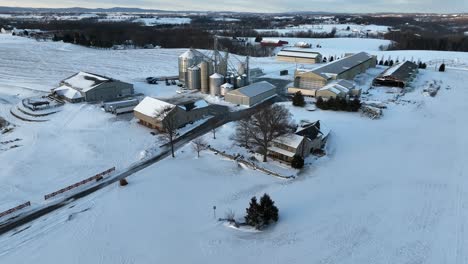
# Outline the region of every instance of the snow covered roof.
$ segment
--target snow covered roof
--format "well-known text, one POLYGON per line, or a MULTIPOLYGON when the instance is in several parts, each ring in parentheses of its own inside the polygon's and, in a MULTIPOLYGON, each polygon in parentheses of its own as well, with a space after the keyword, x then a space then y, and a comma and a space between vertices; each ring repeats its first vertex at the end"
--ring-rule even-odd
POLYGON ((63 85, 59 87, 52 90, 54 91, 59 95, 69 99, 78 99, 83 98, 82 94, 78 91, 70 87, 63 85))
POLYGON ((419 66, 414 63, 409 61, 404 61, 406 62, 401 62, 389 68, 376 78, 394 77, 393 78, 405 81, 406 80, 413 74, 418 67, 419 66))
POLYGON ((363 63, 364 62, 369 60, 373 58, 373 56, 365 52, 361 52, 356 54, 336 60, 325 65, 314 69, 312 72, 325 78, 329 80, 329 76, 326 74, 331 74, 335 75, 340 74, 363 63))
POLYGON ((150 97, 145 97, 133 110, 149 117, 159 119, 157 120, 162 121, 169 111, 166 110, 170 109, 171 110, 175 108, 176 106, 172 104, 163 101, 150 97))
POLYGON ((190 59, 198 57, 203 57, 203 55, 202 53, 198 51, 193 49, 189 49, 189 50, 180 55, 179 58, 185 58, 190 59))
POLYGON ((320 53, 314 52, 303 52, 289 51, 283 50, 279 52, 278 52, 277 56, 284 57, 290 57, 305 58, 309 58, 314 59, 321 56, 320 53))
POLYGON ((273 142, 281 144, 294 148, 298 148, 299 146, 302 142, 304 138, 305 137, 294 134, 290 133, 292 134, 287 134, 276 138, 276 139, 273 140, 273 142))
POLYGON ((62 83, 63 83, 75 89, 77 89, 81 91, 86 92, 99 85, 102 83, 106 82, 111 80, 112 79, 106 77, 93 74, 84 72, 80 72, 62 81, 62 83))
POLYGON ((240 94, 250 97, 253 97, 271 90, 276 90, 276 86, 266 81, 262 81, 260 82, 254 83, 244 87, 229 92, 229 93, 240 94))
POLYGON ((231 84, 229 83, 225 83, 223 84, 219 87, 224 88, 228 88, 229 89, 235 87, 231 84))
POLYGON ((211 78, 224 78, 224 76, 218 73, 215 73, 210 76, 208 77, 211 78))

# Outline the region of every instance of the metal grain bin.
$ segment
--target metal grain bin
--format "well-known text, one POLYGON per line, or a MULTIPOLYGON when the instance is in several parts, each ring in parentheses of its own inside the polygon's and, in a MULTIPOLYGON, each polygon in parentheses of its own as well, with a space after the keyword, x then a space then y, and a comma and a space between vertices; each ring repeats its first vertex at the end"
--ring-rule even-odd
POLYGON ((208 94, 209 92, 209 78, 210 74, 209 73, 210 69, 209 68, 209 63, 206 61, 202 61, 198 66, 200 69, 200 74, 201 92, 205 94, 208 94))
POLYGON ((220 74, 216 73, 209 77, 210 85, 210 94, 214 96, 216 96, 220 95, 220 87, 224 82, 224 76, 220 74))
POLYGON ((186 74, 187 74, 189 68, 198 64, 202 61, 204 57, 203 54, 195 50, 191 49, 179 56, 179 81, 185 83, 186 74))
POLYGON ((221 96, 225 96, 226 93, 233 90, 234 88, 235 87, 231 84, 229 83, 225 83, 219 87, 221 88, 220 90, 221 96))
POLYGON ((188 68, 187 75, 186 85, 188 89, 193 89, 200 90, 201 88, 201 83, 200 68, 196 66, 188 68))

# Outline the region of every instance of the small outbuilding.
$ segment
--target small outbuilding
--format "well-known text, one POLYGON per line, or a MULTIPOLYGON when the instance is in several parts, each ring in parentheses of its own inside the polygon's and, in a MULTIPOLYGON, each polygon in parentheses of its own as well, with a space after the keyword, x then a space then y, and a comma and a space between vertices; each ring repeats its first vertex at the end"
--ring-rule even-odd
POLYGON ((406 62, 399 63, 389 68, 373 80, 373 86, 381 86, 398 87, 403 88, 414 78, 417 73, 418 69, 418 65, 414 63, 409 61, 404 61, 406 62))
POLYGON ((225 101, 235 104, 240 105, 244 105, 250 107, 264 101, 277 95, 276 86, 270 83, 265 81, 254 83, 244 87, 234 90, 230 91, 225 94, 225 101))

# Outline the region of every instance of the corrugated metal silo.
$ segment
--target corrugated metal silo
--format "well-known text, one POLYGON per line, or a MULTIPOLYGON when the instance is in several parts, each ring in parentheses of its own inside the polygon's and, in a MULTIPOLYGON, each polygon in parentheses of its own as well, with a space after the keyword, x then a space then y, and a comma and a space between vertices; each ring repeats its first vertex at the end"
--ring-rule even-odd
POLYGON ((226 93, 233 90, 234 88, 235 87, 231 84, 229 83, 225 83, 220 87, 221 89, 221 96, 225 96, 226 93))
POLYGON ((242 63, 242 62, 238 64, 238 68, 237 73, 240 75, 242 75, 246 73, 246 67, 245 63, 242 63))
POLYGON ((203 54, 193 49, 190 49, 179 56, 179 81, 185 83, 186 76, 189 68, 198 64, 203 60, 203 54))
POLYGON ((224 76, 220 74, 216 73, 215 73, 209 77, 210 85, 210 93, 211 95, 216 96, 220 95, 220 87, 224 82, 224 76))
POLYGON ((201 88, 201 83, 200 68, 196 66, 188 68, 186 84, 187 88, 192 89, 200 90, 201 88))
POLYGON ((200 70, 200 75, 201 91, 202 93, 207 94, 209 93, 209 75, 210 77, 209 70, 209 63, 206 61, 204 61, 199 64, 200 70))
POLYGON ((241 76, 237 76, 236 81, 236 87, 239 88, 245 86, 243 82, 243 80, 241 76))

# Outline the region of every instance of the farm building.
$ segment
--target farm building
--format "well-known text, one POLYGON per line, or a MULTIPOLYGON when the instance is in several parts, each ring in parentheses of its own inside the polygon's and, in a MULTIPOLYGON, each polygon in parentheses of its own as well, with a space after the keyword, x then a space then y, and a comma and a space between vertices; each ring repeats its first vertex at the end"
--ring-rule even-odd
POLYGON ((414 77, 418 70, 418 65, 409 61, 399 63, 389 68, 373 80, 373 86, 383 86, 398 87, 402 88, 406 87, 407 83, 411 81, 414 77))
POLYGON ((53 93, 62 98, 70 102, 79 102, 84 101, 88 102, 105 101, 109 101, 128 96, 134 93, 133 85, 128 83, 122 82, 114 79, 99 75, 84 72, 80 72, 60 82, 60 86, 52 90, 53 93))
POLYGON ((284 162, 290 163, 295 155, 301 156, 303 158, 307 157, 312 152, 323 148, 326 142, 329 133, 324 129, 321 130, 320 121, 315 122, 298 128, 296 132, 279 137, 273 140, 269 149, 269 156, 284 162))
POLYGON ((296 63, 306 63, 311 64, 320 63, 322 60, 322 55, 318 52, 312 49, 308 48, 285 48, 278 52, 278 53, 276 57, 277 61, 289 62, 296 63))
POLYGON ((324 87, 329 81, 341 79, 352 80, 356 77, 355 76, 366 71, 368 68, 376 66, 376 57, 364 52, 363 52, 348 56, 338 60, 336 60, 325 65, 311 70, 296 70, 294 80, 294 88, 297 88, 315 90, 324 87))
POLYGON ((316 97, 329 98, 334 98, 359 97, 361 94, 361 89, 355 87, 355 85, 353 82, 346 80, 336 80, 338 81, 333 81, 328 84, 325 86, 317 90, 315 95, 316 97))
POLYGON ((164 131, 164 127, 163 123, 166 118, 173 118, 174 122, 176 122, 176 127, 182 127, 189 123, 202 119, 210 114, 210 106, 203 100, 199 100, 188 102, 184 102, 180 104, 174 104, 150 97, 146 97, 134 108, 134 116, 139 120, 140 124, 144 125, 150 128, 156 129, 159 131, 164 131))
POLYGON ((261 46, 264 47, 280 47, 288 44, 288 42, 287 41, 279 40, 262 40, 260 43, 261 46))
POLYGON ((241 88, 227 92, 225 95, 225 101, 235 104, 239 105, 252 106, 277 95, 276 88, 277 87, 263 80, 262 82, 257 82, 241 88))

